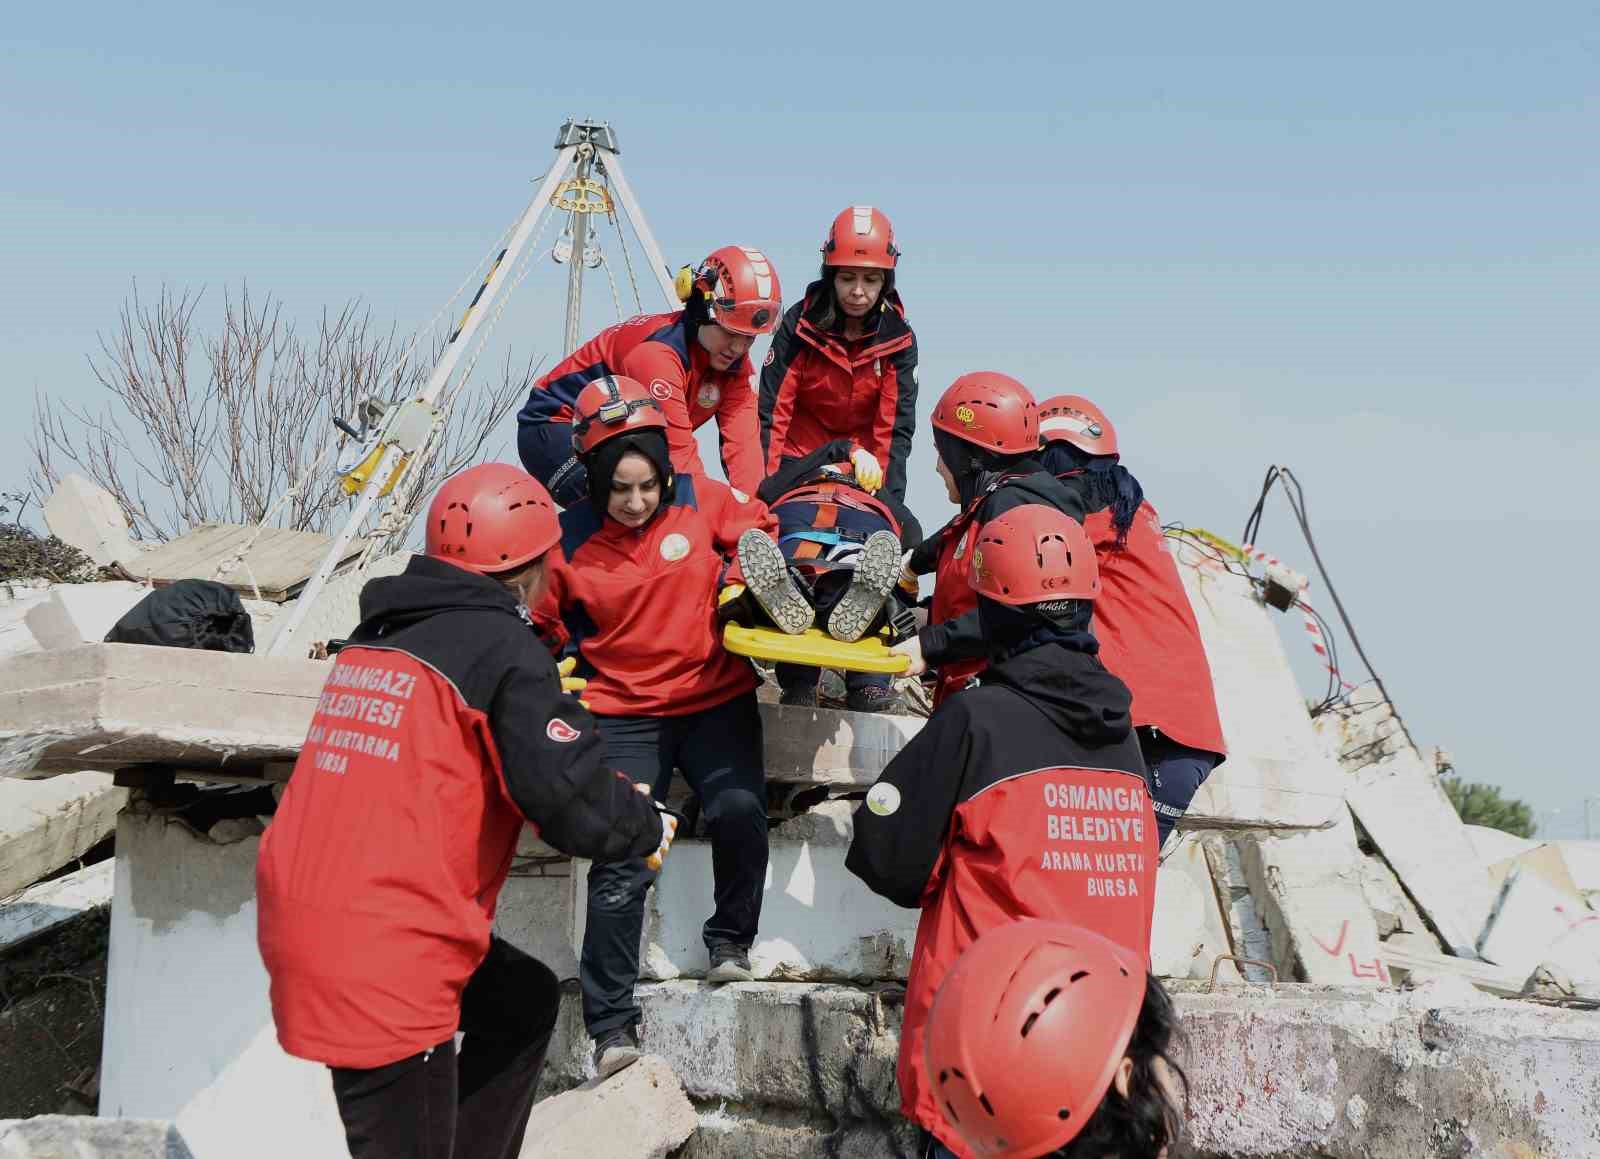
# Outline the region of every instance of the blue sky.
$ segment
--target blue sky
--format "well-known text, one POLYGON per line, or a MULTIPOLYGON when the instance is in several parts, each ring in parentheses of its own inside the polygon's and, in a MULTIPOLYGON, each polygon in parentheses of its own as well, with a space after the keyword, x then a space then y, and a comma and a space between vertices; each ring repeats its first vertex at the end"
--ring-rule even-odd
MULTIPOLYGON (((1600 782, 1567 731, 1592 715, 1596 629, 1586 606, 1598 560, 1595 302, 1600 299, 1600 21, 1591 5, 1089 6, 619 6, 552 18, 541 5, 287 4, 26 5, 0 31, 0 386, 18 418, 0 431, 6 488, 21 480, 27 412, 35 388, 80 401, 95 397, 85 359, 132 284, 220 289, 246 278, 303 318, 357 295, 403 327, 428 317, 526 201, 566 115, 605 117, 617 125, 629 174, 671 261, 687 261, 726 241, 766 248, 794 297, 812 275, 825 223, 845 204, 871 201, 892 214, 904 252, 900 283, 922 346, 924 410, 957 372, 1003 368, 1045 393, 1069 389, 1098 399, 1121 427, 1127 457, 1164 517, 1237 534, 1268 463, 1288 463, 1304 482, 1319 542, 1366 644, 1421 743, 1450 747, 1464 777, 1499 783, 1554 814, 1552 832, 1577 832, 1580 799, 1600 782)), ((531 275, 500 328, 519 353, 558 353, 563 272, 547 266, 531 275)), ((912 502, 930 524, 945 516, 925 437, 914 460, 912 502)), ((1268 509, 1262 543, 1303 568, 1310 562, 1279 499, 1268 509)), ((590 283, 586 329, 611 320, 609 293, 590 283)))

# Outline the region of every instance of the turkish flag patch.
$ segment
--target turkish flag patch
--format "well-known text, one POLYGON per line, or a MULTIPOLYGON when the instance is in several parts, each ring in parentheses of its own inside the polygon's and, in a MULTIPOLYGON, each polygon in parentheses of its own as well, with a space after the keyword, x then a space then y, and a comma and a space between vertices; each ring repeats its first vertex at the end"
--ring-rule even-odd
POLYGON ((580 737, 580 732, 559 718, 553 718, 547 725, 546 734, 553 741, 564 743, 569 743, 580 737))
POLYGON ((652 396, 660 401, 668 401, 672 396, 672 387, 666 381, 657 379, 650 384, 649 390, 652 396))

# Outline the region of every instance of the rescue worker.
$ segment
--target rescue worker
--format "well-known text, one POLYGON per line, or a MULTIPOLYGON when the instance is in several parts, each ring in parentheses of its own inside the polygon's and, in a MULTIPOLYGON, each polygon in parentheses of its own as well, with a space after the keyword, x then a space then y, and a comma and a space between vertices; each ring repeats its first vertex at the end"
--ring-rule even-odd
POLYGON ((1021 504, 1044 503, 1080 522, 1084 514, 1081 500, 1040 464, 1037 408, 1031 392, 1014 378, 988 370, 961 375, 941 398, 932 415, 939 474, 959 514, 908 557, 907 568, 914 575, 936 572, 928 624, 912 639, 896 644, 892 650, 910 657, 909 675, 917 675, 929 667, 938 668, 935 705, 964 686, 985 667, 986 646, 967 574, 972 539, 984 523, 1021 504))
MULTIPOLYGON (((887 599, 900 579, 902 550, 919 544, 922 533, 913 513, 884 490, 873 496, 859 482, 850 459, 852 449, 849 441, 838 438, 802 458, 786 460, 778 472, 765 480, 757 496, 768 505, 780 527, 776 541, 757 528, 743 533, 738 546, 738 577, 747 588, 744 599, 723 604, 722 617, 750 619, 751 604, 783 631, 798 635, 817 623, 836 639, 855 642, 881 625, 887 599)), ((873 673, 846 670, 847 705, 854 711, 886 711, 900 702, 889 678, 873 673)), ((775 666, 783 704, 816 706, 818 667, 780 662, 775 666)))
POLYGON ((1017 1159, 1164 1159, 1182 1130, 1186 1080, 1173 1054, 1182 1033, 1170 999, 1138 954, 1087 929, 1066 923, 1027 919, 1002 924, 981 935, 957 960, 935 997, 927 1022, 925 1066, 935 1083, 940 1111, 961 1147, 931 1146, 932 1159, 975 1156, 1017 1159))
POLYGON ((1094 625, 1103 663, 1128 685, 1133 697, 1132 716, 1148 772, 1161 843, 1184 814, 1197 790, 1226 753, 1209 666, 1195 617, 1157 516, 1136 478, 1121 464, 1116 429, 1098 405, 1077 395, 1054 396, 1039 407, 1044 466, 1081 495, 1086 511, 1085 528, 1096 548, 1102 585, 1094 625))
MULTIPOLYGON (((761 726, 752 664, 723 650, 716 622, 716 597, 724 559, 747 529, 777 530, 765 506, 712 479, 675 471, 668 455, 669 424, 653 394, 633 379, 609 374, 589 383, 574 402, 573 444, 590 481, 588 502, 561 514, 563 560, 552 565, 548 593, 535 614, 542 630, 574 649, 588 683, 585 691, 614 764, 665 799, 677 768, 697 797, 712 849, 715 909, 703 928, 711 982, 750 980, 749 950, 757 934, 768 856, 767 803, 761 726)), ((640 1008, 634 998, 646 894, 656 875, 638 858, 590 868, 586 920, 580 963, 583 1014, 600 1075, 608 1075, 637 1059, 640 1008)))
POLYGON ((1131 698, 1125 686, 1099 663, 1089 622, 1100 589, 1093 548, 1080 524, 1052 507, 1027 503, 984 524, 973 536, 967 562, 991 663, 980 686, 944 700, 884 771, 854 815, 854 833, 845 864, 873 891, 902 906, 921 909, 905 999, 897 1074, 903 1113, 959 1154, 962 1143, 940 1110, 938 1077, 924 1069, 924 1036, 932 1000, 957 957, 983 932, 1026 916, 1075 922, 1104 935, 1142 959, 1148 956, 1157 854, 1153 819, 1128 710, 1131 698))
POLYGON ((760 392, 761 443, 768 476, 777 472, 785 459, 801 458, 834 439, 849 439, 859 482, 871 492, 883 488, 897 501, 904 500, 907 463, 916 426, 916 341, 894 283, 899 254, 889 217, 871 206, 851 206, 836 216, 824 245, 821 276, 785 314, 763 363, 760 392))
POLYGON ((676 472, 705 475, 693 431, 716 416, 724 473, 731 486, 753 495, 763 477, 749 349, 754 339, 775 329, 782 312, 780 284, 775 270, 760 250, 728 245, 713 252, 697 268, 683 267, 676 286, 685 308, 676 312, 639 316, 610 327, 580 347, 534 383, 518 418, 518 449, 523 465, 546 485, 563 509, 580 505, 587 492, 586 471, 572 444, 573 404, 586 385, 608 374, 643 382, 663 414, 672 464, 676 472))
POLYGON ((534 824, 545 842, 568 854, 602 860, 664 855, 676 825, 610 763, 594 721, 579 701, 564 695, 556 665, 529 625, 527 603, 538 599, 560 531, 554 506, 541 484, 509 464, 482 464, 458 474, 440 489, 427 514, 426 550, 399 576, 371 580, 361 592, 361 623, 336 657, 291 780, 261 844, 257 867, 258 935, 279 1042, 289 1054, 326 1064, 354 1159, 509 1157, 517 1155, 560 1002, 557 978, 543 964, 490 934, 494 912, 523 824, 534 824))

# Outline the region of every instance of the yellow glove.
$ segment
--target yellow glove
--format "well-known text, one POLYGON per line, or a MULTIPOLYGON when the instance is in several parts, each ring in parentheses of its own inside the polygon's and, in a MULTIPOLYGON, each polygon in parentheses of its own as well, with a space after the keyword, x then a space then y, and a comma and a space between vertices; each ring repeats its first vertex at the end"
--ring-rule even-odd
POLYGON ((884 480, 882 467, 874 456, 864 449, 859 448, 851 453, 851 461, 857 482, 868 492, 875 492, 881 488, 884 480))
MULTIPOLYGON (((660 812, 659 814, 662 824, 661 842, 657 850, 646 859, 647 868, 654 872, 659 871, 674 839, 678 825, 678 819, 670 813, 660 812)), ((635 784, 636 790, 648 798, 651 794, 650 786, 642 784, 635 784)))
MULTIPOLYGON (((577 657, 568 657, 557 664, 562 693, 576 696, 586 689, 588 680, 570 675, 576 669, 577 657)), ((578 700, 586 709, 590 707, 587 701, 578 700)))
POLYGON ((717 603, 719 607, 723 606, 736 599, 746 591, 746 585, 738 583, 732 583, 723 587, 719 593, 717 603))

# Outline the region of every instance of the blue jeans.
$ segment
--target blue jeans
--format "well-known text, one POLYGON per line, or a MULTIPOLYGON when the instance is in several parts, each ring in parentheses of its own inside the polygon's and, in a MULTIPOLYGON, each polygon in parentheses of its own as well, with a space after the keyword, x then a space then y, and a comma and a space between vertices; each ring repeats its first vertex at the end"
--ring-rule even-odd
MULTIPOLYGON (((768 829, 762 727, 754 691, 712 708, 683 716, 597 716, 610 765, 640 783, 650 784, 656 800, 664 801, 677 768, 701 801, 701 816, 711 842, 715 909, 702 930, 707 949, 726 944, 749 948, 757 934, 768 859, 768 829)), ((593 864, 589 871, 587 920, 580 962, 580 982, 585 1025, 592 1038, 638 1022, 642 1014, 635 1000, 646 894, 657 876, 640 858, 622 862, 593 864)))

